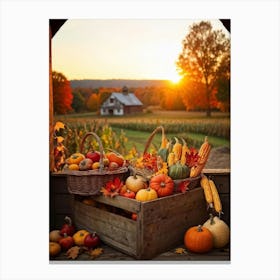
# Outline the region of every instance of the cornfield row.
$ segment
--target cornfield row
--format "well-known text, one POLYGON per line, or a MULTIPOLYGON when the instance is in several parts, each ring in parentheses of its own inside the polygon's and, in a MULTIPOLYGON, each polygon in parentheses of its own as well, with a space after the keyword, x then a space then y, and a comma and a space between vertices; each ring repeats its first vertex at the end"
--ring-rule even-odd
POLYGON ((158 125, 163 125, 166 133, 183 133, 181 132, 190 133, 195 133, 224 138, 228 140, 230 139, 230 124, 229 120, 209 121, 197 121, 193 120, 188 122, 172 121, 166 121, 162 122, 149 120, 149 122, 138 121, 134 122, 110 122, 110 126, 114 127, 133 130, 150 132, 154 130, 158 125))

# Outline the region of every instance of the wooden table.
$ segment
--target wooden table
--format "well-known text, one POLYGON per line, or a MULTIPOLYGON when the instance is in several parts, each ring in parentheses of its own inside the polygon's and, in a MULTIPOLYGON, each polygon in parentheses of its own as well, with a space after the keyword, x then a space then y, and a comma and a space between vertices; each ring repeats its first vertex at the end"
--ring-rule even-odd
POLYGON ((72 259, 68 259, 64 251, 59 255, 51 260, 49 261, 52 263, 69 262, 86 261, 99 262, 101 261, 114 263, 115 262, 128 262, 132 261, 141 263, 142 262, 156 262, 160 261, 177 262, 187 262, 192 261, 199 262, 203 261, 204 262, 230 262, 230 246, 220 249, 212 249, 209 253, 205 254, 198 254, 192 253, 186 250, 185 249, 185 253, 181 254, 175 253, 176 248, 186 248, 183 244, 175 248, 171 250, 161 254, 151 260, 137 260, 132 257, 114 249, 106 244, 102 244, 100 247, 103 249, 103 253, 98 257, 94 260, 90 258, 88 254, 84 253, 80 254, 77 259, 73 260, 72 259))

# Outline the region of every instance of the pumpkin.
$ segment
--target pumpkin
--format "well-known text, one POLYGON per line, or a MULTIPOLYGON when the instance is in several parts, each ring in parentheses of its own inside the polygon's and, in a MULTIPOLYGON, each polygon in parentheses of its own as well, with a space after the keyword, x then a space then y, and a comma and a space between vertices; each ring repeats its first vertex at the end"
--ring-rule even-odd
POLYGON ((113 162, 117 163, 119 167, 123 166, 124 165, 124 161, 125 161, 123 157, 122 156, 117 154, 113 152, 110 152, 106 154, 106 158, 110 161, 108 162, 113 162))
POLYGON ((66 161, 66 163, 70 165, 71 164, 79 164, 84 158, 85 160, 85 156, 83 154, 79 153, 75 153, 71 155, 66 161))
POLYGON ((229 227, 228 226, 225 222, 218 217, 211 214, 210 213, 210 217, 203 225, 203 226, 210 230, 213 236, 214 247, 217 248, 221 248, 225 246, 229 243, 230 233, 229 227))
POLYGON ((61 246, 56 242, 49 242, 49 255, 52 257, 54 257, 58 255, 61 251, 61 246))
POLYGON ((77 231, 73 236, 74 241, 75 245, 79 246, 83 246, 84 244, 84 240, 87 234, 88 234, 90 233, 86 230, 82 230, 84 229, 77 231))
POLYGON ((167 196, 172 194, 174 189, 174 183, 171 177, 168 176, 164 174, 160 174, 151 178, 149 186, 153 189, 156 190, 158 197, 162 197, 167 196))
POLYGON ((136 194, 134 194, 136 193, 128 189, 124 192, 120 193, 120 195, 125 197, 128 198, 134 199, 136 194))
POLYGON ((211 232, 207 228, 200 225, 198 226, 194 226, 190 228, 185 232, 184 239, 184 243, 187 249, 193 252, 198 253, 205 253, 210 251, 213 247, 213 236, 211 232))
POLYGON ((143 189, 147 187, 147 184, 145 178, 140 175, 138 175, 134 174, 134 175, 129 176, 126 180, 125 184, 127 188, 128 189, 136 193, 141 189, 143 189))
POLYGON ((170 166, 169 165, 169 170, 168 174, 173 180, 182 179, 186 178, 190 176, 190 170, 187 166, 182 164, 179 162, 177 162, 177 163, 170 166))
POLYGON ((54 242, 59 242, 60 238, 61 240, 63 236, 60 234, 60 230, 52 230, 49 235, 49 241, 54 242))
POLYGON ((158 198, 157 192, 153 189, 152 188, 149 188, 145 189, 140 189, 136 194, 135 198, 138 202, 139 201, 143 202, 153 200, 158 198))
POLYGON ((70 164, 68 167, 69 170, 79 170, 79 166, 80 165, 76 164, 72 163, 74 164, 70 164))
POLYGON ((79 168, 82 172, 83 171, 87 170, 92 169, 93 161, 91 159, 87 158, 83 159, 79 164, 79 168))

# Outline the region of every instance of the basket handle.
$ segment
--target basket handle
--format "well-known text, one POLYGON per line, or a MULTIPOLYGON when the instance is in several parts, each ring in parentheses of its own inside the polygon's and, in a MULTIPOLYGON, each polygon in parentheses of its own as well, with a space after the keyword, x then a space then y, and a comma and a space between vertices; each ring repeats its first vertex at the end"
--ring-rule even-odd
POLYGON ((104 167, 104 149, 101 141, 99 137, 96 133, 92 132, 87 132, 89 133, 86 133, 82 140, 81 144, 80 145, 80 151, 82 154, 84 146, 84 145, 86 138, 90 137, 88 136, 93 136, 96 140, 98 143, 100 155, 100 159, 99 162, 100 166, 99 168, 101 171, 104 167))
POLYGON ((162 126, 158 126, 151 134, 148 139, 146 143, 145 148, 143 154, 144 155, 147 151, 152 141, 152 140, 157 132, 160 131, 161 131, 162 135, 163 138, 165 134, 164 129, 164 127, 162 126))

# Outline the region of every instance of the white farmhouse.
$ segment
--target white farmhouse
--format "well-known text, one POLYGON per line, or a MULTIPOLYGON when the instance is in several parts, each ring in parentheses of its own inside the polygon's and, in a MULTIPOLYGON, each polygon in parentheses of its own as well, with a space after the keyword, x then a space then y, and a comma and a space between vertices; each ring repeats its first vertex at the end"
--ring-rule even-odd
POLYGON ((142 102, 133 94, 135 93, 129 93, 127 87, 124 87, 122 93, 114 92, 107 98, 101 106, 101 110, 100 111, 101 115, 105 116, 106 115, 116 115, 114 116, 129 114, 140 112, 142 112, 143 106, 142 102))

